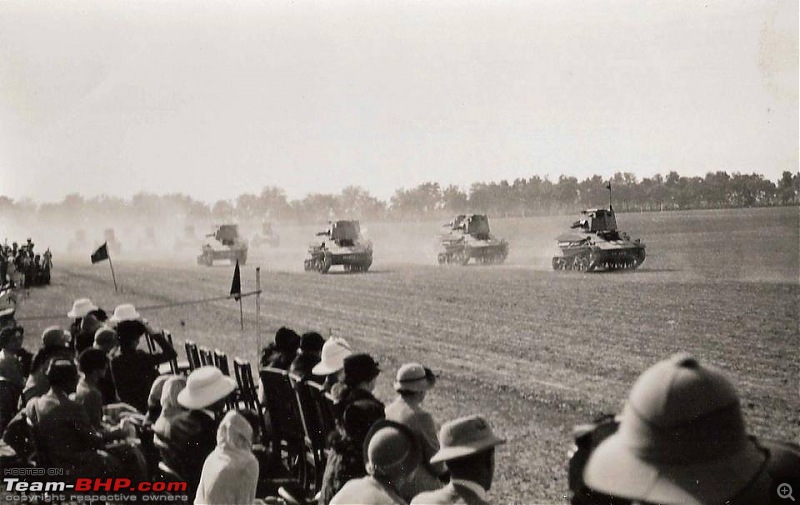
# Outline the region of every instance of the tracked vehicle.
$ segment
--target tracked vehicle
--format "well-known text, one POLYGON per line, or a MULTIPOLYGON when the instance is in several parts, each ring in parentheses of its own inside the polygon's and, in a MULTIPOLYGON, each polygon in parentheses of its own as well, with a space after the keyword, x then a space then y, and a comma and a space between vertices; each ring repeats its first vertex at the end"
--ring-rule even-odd
POLYGON ((502 238, 498 239, 491 234, 487 215, 474 214, 472 215, 458 215, 445 226, 449 230, 439 236, 440 251, 437 255, 437 260, 440 265, 447 264, 457 264, 466 265, 471 259, 478 263, 491 264, 503 263, 507 257, 509 249, 509 243, 502 238))
MULTIPOLYGON (((632 240, 627 233, 618 231, 614 208, 609 204, 609 209, 589 209, 582 211, 582 218, 571 225, 572 231, 559 235, 557 239, 561 254, 552 258, 552 265, 554 270, 572 270, 587 271, 633 269, 638 268, 645 259, 645 245, 638 239, 632 240)), ((610 185, 606 187, 610 190, 610 185)))
POLYGON ((324 237, 322 241, 310 245, 308 250, 309 256, 304 262, 304 270, 322 273, 327 273, 333 265, 342 265, 346 272, 365 272, 370 268, 373 258, 372 243, 361 235, 359 222, 350 220, 329 221, 328 230, 316 233, 318 237, 324 237))
POLYGON ((197 258, 198 265, 212 266, 214 261, 219 260, 228 260, 231 264, 235 264, 237 260, 241 265, 245 265, 247 260, 248 248, 247 242, 241 239, 238 232, 238 225, 234 224, 224 224, 216 227, 214 232, 205 236, 214 238, 225 248, 219 249, 215 249, 212 245, 208 243, 202 246, 202 252, 197 258))

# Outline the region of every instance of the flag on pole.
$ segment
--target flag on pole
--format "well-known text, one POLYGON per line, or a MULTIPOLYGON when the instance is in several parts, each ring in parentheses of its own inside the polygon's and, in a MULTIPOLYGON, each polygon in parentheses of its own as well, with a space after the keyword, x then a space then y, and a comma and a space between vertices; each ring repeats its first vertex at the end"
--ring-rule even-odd
POLYGON ((240 269, 238 260, 237 260, 232 281, 230 292, 230 295, 234 297, 235 300, 240 300, 241 296, 241 288, 240 269))
POLYGON ((605 187, 610 190, 611 188, 611 181, 608 181, 605 187))
POLYGON ((91 260, 92 264, 93 264, 109 259, 107 244, 105 241, 95 252, 91 254, 91 260))

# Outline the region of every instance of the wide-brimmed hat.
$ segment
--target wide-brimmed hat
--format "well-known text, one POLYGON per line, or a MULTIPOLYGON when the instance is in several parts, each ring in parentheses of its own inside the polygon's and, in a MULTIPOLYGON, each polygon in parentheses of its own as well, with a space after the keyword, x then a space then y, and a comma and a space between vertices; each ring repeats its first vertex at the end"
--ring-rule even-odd
POLYGON ((224 375, 219 369, 213 366, 203 366, 193 371, 188 377, 185 388, 178 395, 178 403, 182 406, 188 409, 203 409, 226 397, 236 389, 236 381, 233 379, 224 375))
POLYGON ((353 385, 370 381, 379 375, 380 371, 378 364, 369 354, 363 353, 356 353, 345 357, 343 363, 344 375, 343 382, 348 385, 353 385))
POLYGON ((666 504, 697 504, 722 503, 744 489, 758 472, 766 457, 746 435, 738 397, 731 383, 718 369, 702 365, 694 358, 686 354, 678 354, 653 366, 642 374, 633 386, 621 419, 619 430, 600 444, 591 455, 584 471, 584 480, 589 487, 598 491, 623 498, 666 504))
POLYGON ((82 298, 75 300, 71 309, 67 314, 67 317, 74 319, 77 318, 81 318, 85 317, 88 313, 99 309, 90 299, 86 298, 82 298))
POLYGON ((71 335, 69 333, 58 326, 50 326, 43 331, 41 338, 43 347, 66 347, 69 343, 71 339, 71 335))
POLYGON ((487 421, 477 415, 472 415, 447 422, 442 427, 439 434, 440 450, 431 458, 430 462, 435 463, 470 456, 504 443, 505 439, 496 436, 492 431, 487 421))
POLYGON ((337 337, 332 337, 326 341, 322 348, 321 361, 312 368, 312 373, 319 376, 332 374, 342 369, 344 365, 344 359, 352 353, 350 346, 345 339, 337 337))
POLYGON ((116 307, 113 314, 109 320, 114 323, 118 323, 124 321, 137 321, 141 320, 141 316, 136 309, 133 304, 121 304, 116 307))
POLYGON ((398 369, 394 385, 395 391, 408 391, 421 392, 426 391, 434 386, 436 381, 436 377, 431 370, 418 363, 408 363, 403 365, 398 369))
POLYGON ((390 420, 382 419, 374 423, 365 437, 363 448, 363 456, 370 475, 382 475, 388 477, 392 477, 400 475, 411 475, 421 462, 421 453, 417 444, 417 440, 413 432, 406 426, 390 420))

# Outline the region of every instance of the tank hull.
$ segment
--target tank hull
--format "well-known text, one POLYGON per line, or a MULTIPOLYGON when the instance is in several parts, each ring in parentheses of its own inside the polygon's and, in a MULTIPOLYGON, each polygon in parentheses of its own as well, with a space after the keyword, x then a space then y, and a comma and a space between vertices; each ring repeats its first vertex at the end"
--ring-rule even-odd
POLYGON ((248 249, 246 246, 238 247, 234 247, 223 249, 215 249, 209 246, 203 247, 203 249, 201 254, 197 256, 197 265, 212 266, 215 261, 228 260, 230 264, 234 264, 238 261, 241 266, 245 265, 247 261, 248 249))
POLYGON ((613 242, 593 241, 589 238, 581 242, 558 243, 562 254, 552 258, 552 265, 554 270, 576 270, 593 272, 597 271, 630 270, 638 268, 646 258, 645 245, 632 241, 624 240, 613 242))

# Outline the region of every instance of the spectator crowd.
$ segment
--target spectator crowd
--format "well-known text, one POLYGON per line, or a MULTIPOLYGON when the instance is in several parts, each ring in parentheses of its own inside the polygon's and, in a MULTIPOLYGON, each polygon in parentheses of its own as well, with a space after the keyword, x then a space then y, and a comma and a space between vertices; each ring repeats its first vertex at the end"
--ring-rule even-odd
POLYGON ((0 244, 0 288, 6 285, 24 287, 40 286, 50 283, 50 273, 52 266, 52 254, 48 248, 42 255, 35 252, 35 245, 29 237, 25 244, 19 245, 16 241, 11 244, 0 244))
MULTIPOLYGON (((397 396, 383 400, 375 396, 376 383, 385 376, 375 356, 354 348, 346 339, 280 328, 262 353, 255 375, 247 362, 233 359, 233 368, 224 352, 213 352, 186 341, 186 360, 180 360, 169 333, 157 329, 130 304, 118 305, 110 316, 88 298, 75 300, 64 325, 45 328, 33 353, 23 347, 24 330, 11 316, 0 319, 0 457, 5 466, 61 467, 74 476, 187 483, 184 492, 196 504, 481 504, 490 503, 496 457, 502 457, 506 440, 493 430, 491 420, 475 413, 440 423, 425 399, 440 377, 420 362, 404 363, 388 377, 397 396)), ((622 414, 575 428, 576 451, 563 463, 568 473, 572 504, 768 504, 778 481, 800 479, 800 448, 794 443, 758 439, 747 433, 735 387, 722 371, 687 354, 678 354, 653 365, 636 380, 622 414)), ((520 496, 521 502, 536 502, 536 497, 520 496)))

